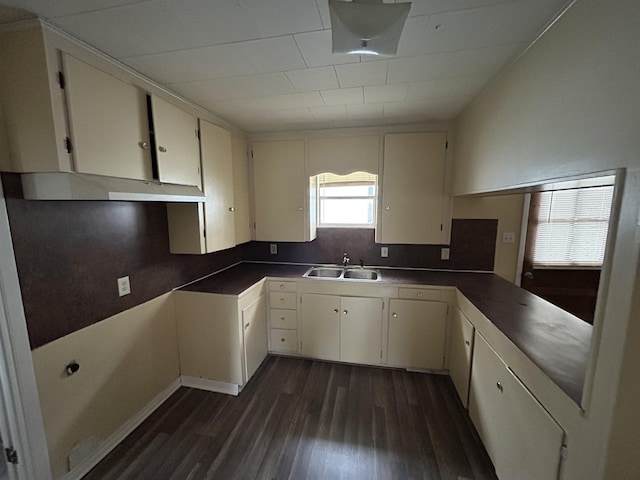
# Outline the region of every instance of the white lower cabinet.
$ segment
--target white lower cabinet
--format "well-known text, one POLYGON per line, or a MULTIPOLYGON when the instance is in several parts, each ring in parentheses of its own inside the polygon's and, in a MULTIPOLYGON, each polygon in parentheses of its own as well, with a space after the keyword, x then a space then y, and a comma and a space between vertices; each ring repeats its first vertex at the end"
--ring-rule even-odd
POLYGON ((334 360, 365 364, 380 364, 382 355, 382 298, 352 297, 342 297, 333 295, 303 294, 302 299, 302 353, 308 356, 328 360, 334 360))
POLYGON ((469 397, 469 414, 495 467, 499 480, 554 480, 558 478, 564 434, 563 430, 513 373, 481 335, 476 333, 473 357, 473 367, 469 397))
POLYGON ((391 299, 389 308, 388 365, 431 370, 442 370, 444 366, 445 345, 448 303, 443 302, 399 299, 391 299))
POLYGON ((264 282, 260 282, 238 296, 185 291, 176 291, 174 296, 181 368, 181 373, 186 384, 229 393, 237 393, 250 379, 267 354, 267 322, 266 299, 264 291, 264 282))
POLYGON ((468 396, 470 379, 475 328, 469 321, 459 308, 456 308, 452 323, 451 334, 451 345, 449 359, 449 373, 463 405, 466 409, 468 405, 468 396))
POLYGON ((269 322, 270 332, 269 347, 270 351, 284 353, 298 353, 298 327, 296 283, 289 281, 268 281, 269 293, 269 322))

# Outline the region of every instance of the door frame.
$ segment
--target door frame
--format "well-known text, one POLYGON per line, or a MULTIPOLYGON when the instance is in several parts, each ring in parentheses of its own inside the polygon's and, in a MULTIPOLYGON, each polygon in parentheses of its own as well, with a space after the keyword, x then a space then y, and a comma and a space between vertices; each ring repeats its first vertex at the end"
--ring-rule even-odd
POLYGON ((26 323, 6 205, 3 189, 0 182, 0 378, 1 382, 0 389, 4 411, 0 412, 6 418, 6 422, 1 422, 2 437, 5 447, 11 446, 18 453, 18 465, 9 464, 10 478, 22 480, 50 480, 51 476, 48 451, 26 323))

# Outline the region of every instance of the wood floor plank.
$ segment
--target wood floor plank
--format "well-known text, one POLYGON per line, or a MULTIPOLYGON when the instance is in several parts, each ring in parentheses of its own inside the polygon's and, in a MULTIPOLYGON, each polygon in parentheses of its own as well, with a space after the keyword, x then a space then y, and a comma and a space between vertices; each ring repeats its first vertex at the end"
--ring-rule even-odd
POLYGON ((464 477, 473 480, 496 480, 492 465, 448 377, 444 376, 308 360, 298 358, 269 356, 249 383, 237 397, 185 388, 181 388, 173 395, 87 475, 84 480, 152 479, 157 480, 239 480, 390 479, 457 480, 464 477))

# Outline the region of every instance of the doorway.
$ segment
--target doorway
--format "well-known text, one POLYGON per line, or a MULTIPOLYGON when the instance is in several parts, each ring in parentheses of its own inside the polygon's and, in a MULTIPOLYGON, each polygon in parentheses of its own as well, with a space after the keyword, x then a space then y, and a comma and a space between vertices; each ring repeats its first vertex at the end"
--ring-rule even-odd
POLYGON ((595 185, 577 188, 568 186, 556 185, 554 190, 532 193, 527 221, 527 230, 522 271, 521 286, 588 323, 593 324, 601 272, 606 246, 615 177, 603 177, 594 181, 595 185))

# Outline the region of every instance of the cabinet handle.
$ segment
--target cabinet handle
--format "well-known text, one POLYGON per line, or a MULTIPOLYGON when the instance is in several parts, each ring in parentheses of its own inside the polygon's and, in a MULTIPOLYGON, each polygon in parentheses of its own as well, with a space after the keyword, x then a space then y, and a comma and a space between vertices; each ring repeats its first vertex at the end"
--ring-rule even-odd
POLYGON ((230 207, 228 208, 229 212, 235 212, 235 208, 234 207, 230 207))
POLYGON ((339 313, 339 310, 338 309, 334 309, 334 313, 337 313, 335 314, 339 313))
POLYGON ((138 145, 144 150, 148 150, 149 148, 149 144, 146 142, 139 142, 138 145))
POLYGON ((349 314, 348 313, 348 310, 344 310, 343 313, 345 315, 349 314))
POLYGON ((390 207, 388 204, 385 208, 386 211, 390 211, 390 207))
POLYGON ((399 315, 395 312, 393 312, 392 315, 393 318, 397 318, 398 316, 399 315))
POLYGON ((468 346, 470 346, 470 341, 469 340, 465 340, 465 344, 468 346))
POLYGON ((244 328, 245 328, 245 330, 250 326, 250 322, 246 324, 244 328))
POLYGON ((417 292, 417 296, 419 297, 423 297, 424 293, 423 295, 423 292, 417 292))
POLYGON ((503 387, 501 383, 501 382, 498 381, 496 384, 496 386, 501 393, 503 393, 503 387))
POLYGON ((299 207, 296 209, 300 212, 302 212, 303 211, 303 207, 299 207))
POLYGON ((158 147, 159 152, 164 153, 168 152, 167 151, 167 149, 165 147, 161 146, 158 147))

